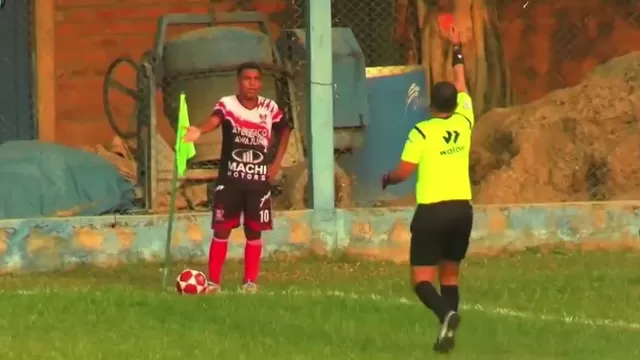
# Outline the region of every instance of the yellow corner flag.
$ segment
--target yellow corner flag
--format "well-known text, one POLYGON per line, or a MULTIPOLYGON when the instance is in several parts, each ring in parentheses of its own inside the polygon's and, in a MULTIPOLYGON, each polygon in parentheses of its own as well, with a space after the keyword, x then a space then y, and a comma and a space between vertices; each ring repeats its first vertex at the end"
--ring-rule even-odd
POLYGON ((179 176, 184 176, 187 166, 187 161, 191 158, 196 155, 195 145, 192 143, 187 143, 183 142, 183 138, 187 130, 190 126, 189 116, 187 107, 186 96, 183 91, 180 96, 180 101, 179 116, 177 128, 175 149, 177 172, 179 176))

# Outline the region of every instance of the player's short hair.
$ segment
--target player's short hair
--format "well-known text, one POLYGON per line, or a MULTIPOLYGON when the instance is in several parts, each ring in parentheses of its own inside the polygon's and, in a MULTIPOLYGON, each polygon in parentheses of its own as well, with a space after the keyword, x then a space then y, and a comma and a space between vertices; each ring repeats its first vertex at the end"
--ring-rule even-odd
POLYGON ((449 82, 443 81, 435 84, 433 87, 430 97, 430 105, 432 109, 439 112, 443 112, 447 113, 454 112, 457 106, 457 98, 458 92, 454 84, 449 82))
POLYGON ((240 77, 245 70, 255 70, 262 74, 262 69, 260 65, 256 62, 246 62, 241 64, 240 64, 237 69, 237 77, 240 77))

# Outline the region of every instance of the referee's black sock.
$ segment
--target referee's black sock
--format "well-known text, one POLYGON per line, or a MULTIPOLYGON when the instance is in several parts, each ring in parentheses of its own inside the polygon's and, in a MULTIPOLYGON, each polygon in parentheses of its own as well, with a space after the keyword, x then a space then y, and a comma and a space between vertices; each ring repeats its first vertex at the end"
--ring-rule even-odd
POLYGON ((459 292, 459 287, 456 285, 441 285, 440 289, 441 291, 441 295, 445 300, 450 308, 457 312, 459 307, 459 299, 460 301, 459 292))
POLYGON ((438 318, 442 324, 447 314, 451 311, 444 299, 439 295, 432 283, 424 281, 417 284, 414 289, 418 297, 423 304, 434 312, 434 313, 438 318))

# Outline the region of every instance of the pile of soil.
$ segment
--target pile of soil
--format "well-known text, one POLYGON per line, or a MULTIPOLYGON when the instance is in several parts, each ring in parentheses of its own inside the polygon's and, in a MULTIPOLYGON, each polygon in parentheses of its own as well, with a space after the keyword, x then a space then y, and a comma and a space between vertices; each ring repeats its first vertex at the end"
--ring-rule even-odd
POLYGON ((474 203, 499 204, 640 199, 640 52, 634 52, 612 60, 598 67, 580 84, 574 87, 558 90, 537 101, 525 105, 504 109, 495 109, 478 119, 474 133, 471 160, 471 176, 474 187, 474 203))

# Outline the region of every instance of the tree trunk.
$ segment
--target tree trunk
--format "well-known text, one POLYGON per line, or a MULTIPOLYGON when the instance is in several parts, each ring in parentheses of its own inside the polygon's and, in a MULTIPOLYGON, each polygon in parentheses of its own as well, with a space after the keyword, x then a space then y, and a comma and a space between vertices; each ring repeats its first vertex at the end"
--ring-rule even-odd
POLYGON ((452 81, 451 55, 451 45, 439 25, 438 16, 443 13, 453 13, 455 26, 461 31, 468 88, 474 100, 476 115, 479 116, 493 108, 513 105, 513 98, 507 65, 504 59, 504 52, 497 26, 497 14, 491 0, 434 0, 417 2, 422 34, 422 61, 427 78, 427 82, 432 86, 438 81, 452 81))

